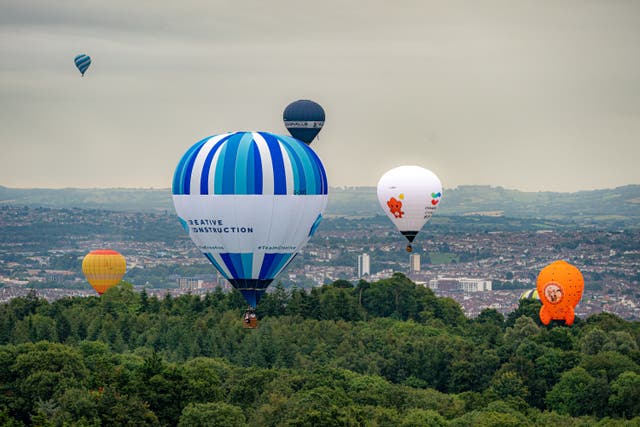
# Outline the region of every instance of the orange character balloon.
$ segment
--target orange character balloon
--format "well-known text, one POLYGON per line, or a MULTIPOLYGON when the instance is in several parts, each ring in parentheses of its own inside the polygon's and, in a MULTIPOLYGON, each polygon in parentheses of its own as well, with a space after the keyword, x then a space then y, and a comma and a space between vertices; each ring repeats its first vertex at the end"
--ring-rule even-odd
POLYGON ((579 269, 572 265, 562 260, 558 260, 543 268, 540 272, 537 279, 537 290, 539 297, 543 304, 539 314, 541 320, 543 324, 548 325, 551 320, 565 320, 565 325, 572 325, 575 318, 574 308, 578 303, 582 297, 584 286, 584 279, 579 269))

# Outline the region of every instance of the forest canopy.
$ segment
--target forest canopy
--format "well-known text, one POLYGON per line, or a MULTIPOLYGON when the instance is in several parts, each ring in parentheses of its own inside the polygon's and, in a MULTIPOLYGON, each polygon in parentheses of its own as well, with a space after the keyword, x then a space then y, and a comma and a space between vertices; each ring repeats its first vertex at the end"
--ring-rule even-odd
POLYGON ((539 301, 525 300, 506 318, 494 309, 486 309, 476 318, 468 319, 454 299, 442 298, 398 273, 394 277, 374 282, 361 281, 355 286, 343 280, 308 291, 278 287, 264 297, 257 310, 261 325, 255 330, 243 330, 240 318, 245 305, 238 292, 225 293, 218 290, 203 297, 192 295, 159 298, 136 292, 125 282, 99 297, 61 299, 50 303, 33 293, 0 305, 0 425, 82 426, 133 425, 227 426, 244 425, 269 426, 302 425, 316 426, 373 425, 439 426, 632 425, 640 424, 640 324, 603 313, 576 320, 571 328, 558 321, 544 327, 538 319, 539 301))

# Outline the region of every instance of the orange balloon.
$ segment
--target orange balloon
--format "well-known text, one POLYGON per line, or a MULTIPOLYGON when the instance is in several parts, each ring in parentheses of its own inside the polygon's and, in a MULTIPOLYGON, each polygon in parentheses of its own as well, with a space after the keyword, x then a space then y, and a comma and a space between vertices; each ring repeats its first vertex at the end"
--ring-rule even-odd
POLYGON ((117 252, 112 250, 94 250, 85 256, 82 263, 82 270, 88 281, 100 296, 110 288, 118 284, 126 272, 126 262, 124 256, 117 252))
POLYGON ((548 325, 551 320, 565 320, 565 325, 572 325, 575 318, 574 308, 579 302, 582 296, 584 288, 584 279, 579 269, 572 265, 562 260, 558 260, 543 268, 540 272, 537 279, 537 291, 542 304, 539 315, 543 324, 548 325))

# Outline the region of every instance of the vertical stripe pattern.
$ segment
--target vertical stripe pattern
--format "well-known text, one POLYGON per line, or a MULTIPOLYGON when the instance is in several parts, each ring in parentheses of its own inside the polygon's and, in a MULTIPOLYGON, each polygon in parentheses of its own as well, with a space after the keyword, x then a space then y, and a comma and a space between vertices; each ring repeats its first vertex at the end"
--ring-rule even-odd
POLYGON ((284 268, 295 255, 294 253, 203 253, 207 258, 226 279, 232 279, 247 280, 256 278, 262 281, 273 280, 284 268), (260 266, 258 274, 254 274, 254 265, 260 266))
POLYGON ((328 191, 326 172, 317 155, 308 146, 293 138, 265 132, 238 132, 228 134, 211 136, 198 142, 188 149, 178 164, 174 174, 172 189, 174 195, 194 194, 207 195, 258 195, 262 194, 277 195, 326 195, 328 191))

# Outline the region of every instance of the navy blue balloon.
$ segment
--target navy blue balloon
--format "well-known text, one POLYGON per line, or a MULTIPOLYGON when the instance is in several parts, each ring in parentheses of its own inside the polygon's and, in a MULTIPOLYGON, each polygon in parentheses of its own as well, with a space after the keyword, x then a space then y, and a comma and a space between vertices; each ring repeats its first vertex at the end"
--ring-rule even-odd
POLYGON ((288 105, 285 109, 283 114, 283 118, 285 126, 291 135, 295 138, 308 144, 310 144, 320 131, 323 126, 325 119, 325 113, 322 107, 318 104, 310 100, 298 100, 288 105))
POLYGON ((74 61, 76 66, 83 76, 86 71, 89 67, 91 63, 91 59, 88 55, 84 54, 80 54, 75 57, 74 61))

